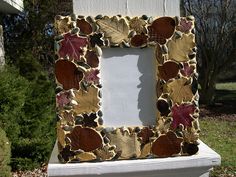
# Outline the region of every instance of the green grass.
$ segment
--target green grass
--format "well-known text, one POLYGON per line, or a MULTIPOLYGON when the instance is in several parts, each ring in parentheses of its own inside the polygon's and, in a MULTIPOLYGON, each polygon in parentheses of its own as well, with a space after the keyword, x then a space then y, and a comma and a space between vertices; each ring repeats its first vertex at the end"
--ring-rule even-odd
POLYGON ((222 106, 212 109, 220 113, 221 117, 205 117, 202 119, 200 119, 201 132, 200 139, 213 149, 220 154, 222 159, 220 167, 215 167, 211 175, 213 177, 236 177, 236 119, 230 119, 229 116, 234 116, 231 114, 236 114, 236 82, 231 82, 227 83, 218 83, 216 86, 216 102, 222 103, 222 106))
POLYGON ((200 121, 201 129, 201 140, 204 142, 218 153, 220 154, 222 159, 220 167, 216 167, 212 174, 212 176, 218 176, 222 174, 230 176, 231 175, 236 176, 236 123, 235 121, 233 122, 216 120, 212 118, 207 118, 209 119, 202 120, 200 121))

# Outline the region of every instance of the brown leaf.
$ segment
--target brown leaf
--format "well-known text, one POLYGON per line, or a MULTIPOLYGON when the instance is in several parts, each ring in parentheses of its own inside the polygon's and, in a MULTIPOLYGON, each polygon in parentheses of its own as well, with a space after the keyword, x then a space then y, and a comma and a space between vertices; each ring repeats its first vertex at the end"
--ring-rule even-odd
POLYGON ((158 66, 158 68, 160 78, 166 80, 164 81, 168 81, 168 80, 176 77, 179 71, 179 67, 178 63, 177 63, 173 61, 168 61, 163 64, 164 65, 158 66))
POLYGON ((96 52, 88 50, 86 53, 85 57, 88 65, 93 68, 94 68, 98 67, 99 63, 99 60, 97 55, 96 52))
POLYGON ((83 72, 78 70, 75 64, 67 60, 58 60, 55 64, 55 73, 57 81, 61 84, 62 84, 64 89, 66 90, 74 88, 79 89, 80 87, 80 81, 82 80, 83 76, 83 72))
POLYGON ((79 91, 75 91, 75 99, 78 104, 74 106, 74 112, 78 114, 80 114, 84 113, 89 114, 91 112, 97 112, 99 109, 99 104, 98 106, 99 101, 98 94, 98 88, 94 87, 95 86, 91 86, 87 88, 87 92, 81 89, 79 91))
POLYGON ((180 153, 181 149, 181 144, 183 140, 182 138, 178 138, 174 132, 170 131, 163 135, 159 136, 154 142, 152 146, 152 153, 158 156, 159 157, 169 157, 176 154, 180 153))
POLYGON ((146 35, 142 34, 137 34, 139 35, 135 35, 135 36, 131 38, 131 42, 130 42, 132 46, 137 47, 143 47, 147 45, 147 39, 148 37, 146 35))
POLYGON ((169 17, 160 17, 153 21, 153 22, 149 27, 148 25, 149 37, 150 35, 149 40, 152 41, 159 42, 157 43, 161 44, 161 45, 166 43, 166 39, 168 39, 173 35, 175 28, 175 20, 173 18, 169 17))
POLYGON ((181 79, 177 79, 171 82, 166 84, 165 86, 165 90, 169 93, 170 93, 170 96, 174 104, 175 103, 181 104, 183 102, 181 101, 186 102, 191 101, 193 97, 192 88, 191 90, 191 85, 188 84, 188 80, 185 78, 179 78, 181 79))
POLYGON ((86 21, 84 20, 86 19, 77 19, 77 25, 80 29, 80 31, 84 34, 88 35, 92 33, 92 26, 86 21))
POLYGON ((128 41, 128 37, 129 29, 128 25, 125 19, 124 18, 118 19, 118 17, 117 16, 113 16, 112 19, 106 16, 101 19, 97 20, 97 24, 99 25, 101 31, 104 32, 106 38, 110 38, 110 42, 114 44, 119 44, 123 41, 128 41))
POLYGON ((144 127, 141 131, 141 132, 138 133, 138 136, 142 138, 142 143, 146 144, 147 143, 149 142, 150 136, 151 138, 154 134, 152 130, 148 127, 144 127))
POLYGON ((184 34, 183 34, 181 38, 175 39, 170 40, 167 45, 169 50, 169 59, 172 59, 177 61, 180 62, 188 61, 189 59, 188 55, 192 50, 193 47, 195 47, 195 38, 194 34, 188 34, 190 35, 184 34))
POLYGON ((71 133, 67 134, 67 137, 71 140, 71 144, 72 150, 78 150, 80 149, 85 151, 86 152, 92 151, 100 147, 102 147, 102 138, 100 134, 99 134, 94 130, 90 128, 83 128, 80 126, 75 126, 71 133))

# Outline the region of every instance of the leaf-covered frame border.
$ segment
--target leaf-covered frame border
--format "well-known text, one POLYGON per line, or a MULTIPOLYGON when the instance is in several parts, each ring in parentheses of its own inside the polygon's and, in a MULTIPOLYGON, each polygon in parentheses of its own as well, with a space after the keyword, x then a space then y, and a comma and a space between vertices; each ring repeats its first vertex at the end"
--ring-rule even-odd
POLYGON ((57 86, 56 92, 57 110, 57 116, 58 120, 57 125, 58 144, 59 152, 58 157, 61 162, 65 162, 76 161, 80 162, 87 161, 97 161, 123 159, 165 157, 185 155, 192 155, 198 152, 198 141, 199 132, 198 115, 199 117, 197 82, 196 61, 196 49, 194 31, 194 17, 149 17, 145 15, 138 17, 123 17, 119 15, 111 17, 99 15, 95 17, 89 16, 56 16, 55 21, 55 30, 58 35, 55 38, 55 43, 56 53, 58 58, 55 63, 55 71, 57 86), (102 86, 100 82, 100 74, 99 65, 104 47, 144 48, 149 47, 153 48, 155 55, 157 72, 156 83, 156 90, 157 124, 148 126, 124 127, 119 128, 107 127, 103 125, 102 112, 100 109, 102 95, 100 90, 102 86))

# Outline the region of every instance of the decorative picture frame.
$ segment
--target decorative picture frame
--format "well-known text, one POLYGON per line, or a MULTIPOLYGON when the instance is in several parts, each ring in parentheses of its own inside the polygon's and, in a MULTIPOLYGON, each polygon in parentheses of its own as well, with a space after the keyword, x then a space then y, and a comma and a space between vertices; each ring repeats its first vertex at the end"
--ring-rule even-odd
POLYGON ((69 16, 55 16, 55 30, 57 34, 55 38, 55 46, 57 59, 55 63, 55 73, 57 85, 56 92, 57 114, 57 132, 59 153, 58 158, 63 163, 72 162, 95 161, 160 157, 168 157, 186 155, 192 155, 198 152, 199 125, 198 120, 199 115, 198 100, 199 98, 197 89, 198 85, 197 80, 198 75, 196 71, 196 48, 194 30, 194 17, 149 17, 145 15, 138 17, 123 17, 119 15, 111 17, 99 15, 95 17, 90 16, 73 15, 69 16), (106 127, 103 123, 101 105, 102 100, 99 64, 102 54, 102 48, 110 48, 108 47, 143 48, 148 47, 153 48, 155 55, 157 75, 156 80, 156 102, 157 112, 156 125, 127 127, 125 124, 123 127, 106 127))

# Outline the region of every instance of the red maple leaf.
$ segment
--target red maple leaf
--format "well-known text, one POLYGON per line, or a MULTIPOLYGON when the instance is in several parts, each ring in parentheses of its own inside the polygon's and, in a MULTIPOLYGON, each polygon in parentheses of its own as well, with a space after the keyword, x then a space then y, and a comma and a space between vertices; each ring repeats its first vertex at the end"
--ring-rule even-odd
POLYGON ((70 97, 70 93, 68 92, 61 92, 60 94, 59 92, 56 96, 56 103, 57 103, 59 107, 63 107, 70 102, 69 95, 70 97))
POLYGON ((91 70, 85 73, 85 79, 88 83, 92 84, 95 83, 93 84, 98 84, 99 83, 99 79, 101 78, 98 77, 99 71, 98 69, 91 69, 91 70))
POLYGON ((183 103, 185 104, 177 105, 177 104, 173 106, 171 110, 172 112, 173 121, 171 125, 174 128, 172 129, 176 129, 181 123, 184 127, 190 127, 192 126, 191 122, 192 124, 193 118, 190 116, 194 113, 195 109, 194 105, 190 104, 189 104, 183 103))
POLYGON ((76 60, 80 60, 80 55, 84 54, 83 53, 83 49, 82 48, 86 46, 88 43, 88 42, 87 38, 77 36, 76 34, 74 35, 71 34, 71 33, 67 33, 64 35, 64 39, 60 42, 60 46, 59 53, 60 57, 64 58, 66 56, 70 56, 68 57, 76 60))
POLYGON ((183 65, 183 69, 180 70, 180 71, 183 76, 187 76, 188 77, 192 75, 194 70, 194 67, 189 65, 188 63, 184 63, 183 65))

